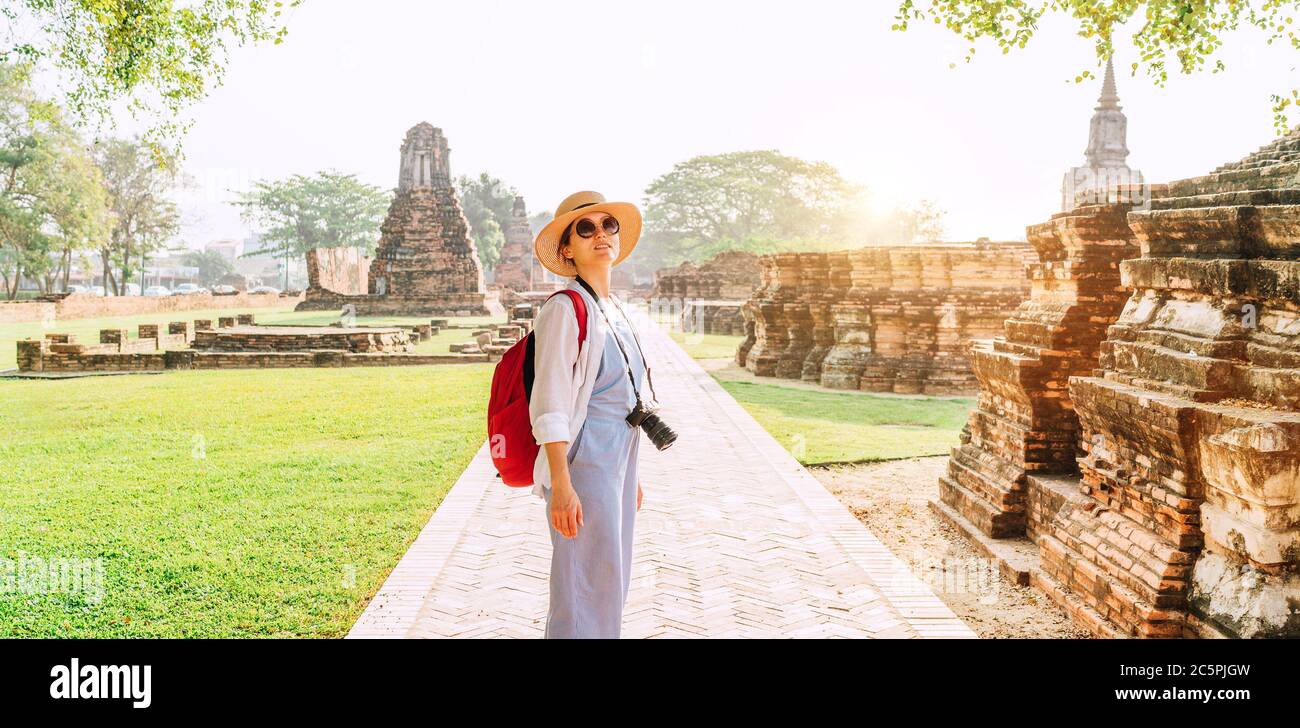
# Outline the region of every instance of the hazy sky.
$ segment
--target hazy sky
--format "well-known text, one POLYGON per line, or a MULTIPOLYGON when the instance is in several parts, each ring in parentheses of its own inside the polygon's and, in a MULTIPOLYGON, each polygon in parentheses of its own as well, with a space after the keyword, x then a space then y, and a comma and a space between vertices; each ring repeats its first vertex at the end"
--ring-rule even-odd
MULTIPOLYGON (((1006 55, 983 43, 970 64, 961 63, 964 42, 939 26, 920 25, 905 33, 891 31, 894 0, 560 2, 555 0, 450 2, 309 0, 289 16, 289 36, 282 45, 235 49, 226 82, 194 110, 196 124, 185 142, 187 169, 202 186, 183 198, 188 245, 247 233, 224 190, 259 179, 334 168, 388 189, 396 184, 399 145, 406 129, 423 120, 443 129, 450 142, 452 174, 492 173, 520 190, 532 211, 549 210, 575 189, 600 189, 608 198, 640 201, 647 182, 694 155, 763 148, 834 164, 849 179, 869 185, 879 207, 933 197, 946 211, 949 240, 1023 238, 1025 225, 1045 220, 1058 208, 1061 175, 1081 162, 1100 81, 1073 84, 1077 71, 1096 67, 1090 42, 1074 35, 1067 21, 1046 22, 1028 48, 1006 55)), ((1117 55, 1118 89, 1129 124, 1130 163, 1155 183, 1200 174, 1260 147, 1273 137, 1268 95, 1295 86, 1296 53, 1264 46, 1260 33, 1244 31, 1229 39, 1225 74, 1174 75, 1163 90, 1127 69, 1134 55, 1124 40, 1117 55)))

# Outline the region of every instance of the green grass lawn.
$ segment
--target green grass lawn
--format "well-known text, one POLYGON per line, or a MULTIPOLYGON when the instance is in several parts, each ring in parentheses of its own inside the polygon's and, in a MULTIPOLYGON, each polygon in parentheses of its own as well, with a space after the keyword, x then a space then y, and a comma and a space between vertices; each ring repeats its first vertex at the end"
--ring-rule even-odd
MULTIPOLYGON (((98 343, 99 330, 109 328, 128 328, 131 338, 136 338, 138 324, 157 323, 165 324, 173 320, 216 319, 220 317, 249 313, 254 314, 257 323, 276 324, 322 325, 339 320, 339 313, 335 311, 293 311, 292 304, 281 307, 257 308, 229 308, 54 321, 49 323, 35 322, 0 324, 0 370, 16 367, 16 341, 26 338, 41 338, 47 333, 55 332, 76 334, 81 343, 98 343)), ((422 354, 448 354, 450 344, 472 339, 472 329, 450 329, 417 345, 415 352, 422 354)), ((356 322, 364 326, 409 325, 428 322, 433 317, 357 316, 356 322)), ((449 322, 460 325, 486 325, 504 322, 485 317, 450 318, 449 322)))
POLYGON ((344 636, 481 444, 491 364, 455 366, 342 369, 200 371, 56 381, 0 381, 6 431, 0 449, 0 637, 109 637, 344 636), (36 559, 85 559, 103 566, 102 600, 96 601, 94 589, 15 588, 14 575, 36 559))
POLYGON ((690 357, 697 359, 734 359, 738 347, 744 337, 738 336, 707 334, 685 333, 678 331, 670 331, 670 337, 684 349, 690 357))
POLYGON ((908 397, 814 390, 773 384, 720 380, 721 385, 779 442, 803 464, 859 462, 945 454, 958 443, 959 434, 975 401, 971 398, 908 397))
POLYGON ((770 434, 805 465, 850 462, 863 462, 945 454, 959 442, 959 435, 975 402, 975 398, 908 397, 822 390, 812 385, 772 378, 756 379, 733 365, 720 367, 717 359, 733 359, 743 336, 690 334, 670 330, 670 335, 693 359, 714 361, 705 364, 712 375, 770 434))

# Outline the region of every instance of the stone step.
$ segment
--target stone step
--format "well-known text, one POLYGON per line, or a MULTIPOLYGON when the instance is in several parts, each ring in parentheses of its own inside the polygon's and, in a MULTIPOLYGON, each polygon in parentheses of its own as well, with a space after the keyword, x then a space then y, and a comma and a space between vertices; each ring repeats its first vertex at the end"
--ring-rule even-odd
POLYGON ((1014 537, 1024 533, 1025 512, 1001 511, 952 478, 945 475, 940 478, 940 500, 962 514, 984 533, 994 538, 1014 537))
POLYGON ((1069 592, 1092 612, 1076 613, 1079 603, 1058 601, 1059 605, 1096 632, 1101 633, 1092 623, 1093 618, 1109 622, 1118 631, 1131 630, 1134 636, 1153 637, 1182 637, 1183 609, 1157 607, 1144 595, 1108 575, 1105 564, 1100 565, 1053 536, 1045 534, 1039 537, 1041 568, 1032 577, 1033 581, 1056 602, 1058 597, 1053 588, 1062 589, 1067 586, 1053 573, 1055 568, 1065 568, 1073 577, 1082 574, 1094 581, 1091 591, 1081 583, 1068 585, 1069 592), (1062 559, 1064 563, 1053 565, 1062 559))
POLYGON ((1255 206, 1300 204, 1300 189, 1263 189, 1216 192, 1175 197, 1158 198, 1152 201, 1151 206, 1152 210, 1196 208, 1227 206, 1255 206))
POLYGON ((1030 586, 1032 573, 1038 569, 1038 548, 1026 538, 993 539, 987 536, 959 512, 940 500, 930 500, 926 504, 932 512, 943 521, 959 532, 974 549, 996 563, 1001 573, 1011 582, 1021 586, 1030 586))
POLYGON ((1248 190, 1286 187, 1292 184, 1296 174, 1300 169, 1300 160, 1284 162, 1259 169, 1246 169, 1230 170, 1168 183, 1168 191, 1170 196, 1180 197, 1238 190, 1248 190))
POLYGON ((1109 639, 1123 639, 1129 637, 1081 599, 1072 593, 1051 576, 1039 569, 1031 574, 1031 584, 1067 613, 1075 624, 1102 638, 1109 639))

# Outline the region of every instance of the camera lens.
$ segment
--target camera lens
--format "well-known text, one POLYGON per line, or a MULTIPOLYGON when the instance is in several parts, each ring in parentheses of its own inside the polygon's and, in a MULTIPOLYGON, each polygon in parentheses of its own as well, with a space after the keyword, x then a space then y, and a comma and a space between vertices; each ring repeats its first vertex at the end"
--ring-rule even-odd
POLYGON ((677 434, 659 418, 657 414, 650 413, 641 420, 640 426, 658 450, 664 450, 674 443, 677 438, 677 434))

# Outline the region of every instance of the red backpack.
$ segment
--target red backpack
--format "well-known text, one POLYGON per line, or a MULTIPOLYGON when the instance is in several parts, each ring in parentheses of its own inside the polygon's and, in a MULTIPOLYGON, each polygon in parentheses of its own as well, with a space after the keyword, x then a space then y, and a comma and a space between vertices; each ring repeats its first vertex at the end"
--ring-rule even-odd
MULTIPOLYGON (((533 486, 533 469, 540 447, 533 437, 529 408, 529 403, 534 377, 534 332, 530 332, 506 350, 494 370, 487 413, 487 427, 492 460, 503 481, 510 486, 533 486)), ((579 326, 579 347, 585 341, 587 322, 586 305, 580 293, 566 289, 552 295, 567 294, 572 300, 579 326)))

